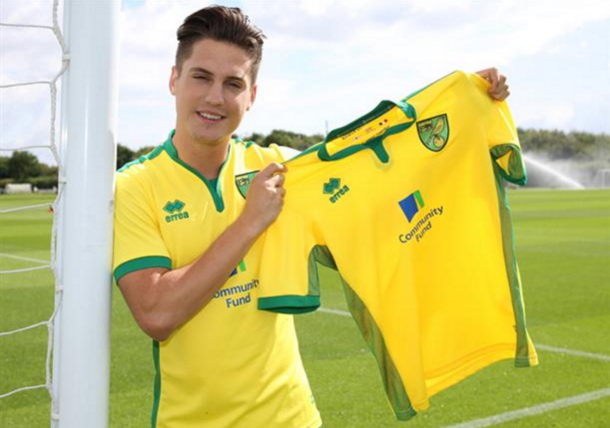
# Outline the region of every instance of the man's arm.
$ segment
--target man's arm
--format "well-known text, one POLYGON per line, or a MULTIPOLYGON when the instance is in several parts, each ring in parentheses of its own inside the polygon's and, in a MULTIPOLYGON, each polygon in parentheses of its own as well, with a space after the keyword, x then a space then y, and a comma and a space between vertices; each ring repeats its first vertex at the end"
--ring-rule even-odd
POLYGON ((248 190, 245 208, 239 218, 221 234, 213 244, 194 262, 178 269, 150 268, 140 270, 127 274, 119 280, 119 286, 135 319, 144 332, 154 339, 160 341, 166 340, 173 332, 200 311, 212 298, 214 294, 226 281, 230 274, 260 235, 277 217, 282 209, 285 192, 283 187, 285 166, 274 162, 255 176, 248 190))

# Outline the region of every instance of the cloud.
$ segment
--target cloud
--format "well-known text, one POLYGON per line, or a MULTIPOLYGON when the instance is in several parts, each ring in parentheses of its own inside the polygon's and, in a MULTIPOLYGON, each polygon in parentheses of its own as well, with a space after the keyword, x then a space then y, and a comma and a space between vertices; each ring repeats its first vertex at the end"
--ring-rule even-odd
MULTIPOLYGON (((267 132, 276 127, 302 132, 323 132, 328 119, 331 128, 342 125, 370 110, 383 98, 400 98, 457 68, 471 71, 488 66, 510 67, 554 49, 560 58, 570 45, 562 42, 569 35, 602 21, 610 22, 610 3, 598 0, 552 2, 547 0, 502 2, 484 2, 472 0, 402 1, 357 0, 349 1, 323 0, 281 1, 242 0, 239 5, 267 35, 257 102, 241 128, 245 132, 267 132)), ((147 0, 133 2, 121 11, 119 79, 120 93, 119 139, 136 147, 163 139, 174 121, 173 100, 166 87, 176 48, 175 32, 187 14, 214 2, 196 0, 174 1, 147 0)), ((51 33, 40 30, 2 29, 0 83, 51 78, 61 65, 61 54, 51 33)), ((574 102, 550 91, 530 96, 536 102, 520 105, 526 122, 552 127, 575 120, 581 107, 574 109, 574 102), (553 112, 548 116, 538 111, 553 112)), ((1 21, 47 24, 51 23, 51 1, 33 1, 1 0, 1 21)), ((35 103, 48 103, 48 97, 25 91, 17 97, 8 93, 2 96, 3 110, 10 109, 25 115, 42 115, 35 103)), ((3 112, 3 136, 21 134, 11 129, 25 129, 18 124, 33 123, 33 119, 15 119, 3 112)), ((593 98, 588 108, 608 111, 608 100, 593 98)), ((530 74, 519 89, 531 92, 538 90, 530 74)), ((592 55, 609 54, 592 50, 593 43, 577 44, 592 55)), ((607 65, 606 76, 610 75, 610 60, 608 56, 607 65)), ((560 83, 565 86, 573 84, 567 80, 560 83)))
POLYGON ((566 101, 558 103, 548 103, 542 102, 528 105, 527 107, 523 106, 519 109, 519 122, 526 123, 535 128, 552 129, 565 129, 565 125, 571 122, 575 118, 576 110, 576 106, 571 102, 566 101))

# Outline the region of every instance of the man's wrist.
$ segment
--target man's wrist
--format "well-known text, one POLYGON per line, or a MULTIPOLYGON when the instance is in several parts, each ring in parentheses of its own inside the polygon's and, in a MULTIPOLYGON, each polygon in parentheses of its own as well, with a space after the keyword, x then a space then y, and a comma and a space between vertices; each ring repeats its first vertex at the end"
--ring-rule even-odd
POLYGON ((249 240, 254 241, 261 235, 265 228, 261 228, 256 222, 251 221, 242 214, 237 219, 234 223, 234 227, 236 227, 239 235, 249 240))

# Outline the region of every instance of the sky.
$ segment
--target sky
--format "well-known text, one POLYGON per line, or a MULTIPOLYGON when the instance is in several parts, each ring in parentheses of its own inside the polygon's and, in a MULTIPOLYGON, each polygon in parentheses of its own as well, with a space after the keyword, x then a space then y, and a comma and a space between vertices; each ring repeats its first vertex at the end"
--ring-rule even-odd
MULTIPOLYGON (((534 0, 495 1, 471 0, 366 0, 334 1, 330 0, 262 1, 123 0, 121 5, 119 78, 118 141, 134 149, 161 143, 175 124, 174 100, 167 87, 176 47, 175 31, 185 17, 200 8, 213 3, 240 7, 267 36, 254 107, 246 116, 237 133, 243 136, 256 132, 265 134, 276 128, 308 134, 322 133, 342 126, 370 111, 383 99, 400 99, 456 69, 471 72, 494 66, 507 76, 511 94, 508 101, 518 127, 585 131, 610 134, 610 2, 603 0, 560 1, 534 0)), ((0 27, 0 84, 53 78, 61 66, 61 52, 51 32, 47 30, 0 27)), ((48 86, 0 89, 0 148, 18 148, 26 145, 46 143, 49 139, 50 107, 48 86)), ((50 25, 52 0, 0 0, 0 22, 50 25)), ((50 153, 34 151, 43 160, 50 160, 50 153)))

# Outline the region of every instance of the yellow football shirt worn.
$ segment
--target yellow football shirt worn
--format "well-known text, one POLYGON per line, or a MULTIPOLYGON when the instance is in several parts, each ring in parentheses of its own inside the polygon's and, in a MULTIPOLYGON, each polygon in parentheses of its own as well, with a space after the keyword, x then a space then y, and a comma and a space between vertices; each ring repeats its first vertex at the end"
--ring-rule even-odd
POLYGON ((507 103, 492 101, 487 94, 489 84, 477 75, 455 72, 397 103, 385 101, 369 114, 329 134, 326 140, 287 162, 286 193, 284 210, 266 233, 261 260, 258 308, 269 311, 299 314, 317 309, 320 304, 319 263, 338 270, 343 281, 347 302, 351 313, 378 362, 387 395, 398 419, 406 420, 428 407, 429 397, 500 359, 513 358, 517 366, 537 365, 537 355, 526 331, 524 306, 503 179, 522 185, 526 179, 517 135, 507 103))
MULTIPOLYGON (((317 428, 322 424, 301 362, 292 316, 258 311, 256 305, 260 281, 258 270, 261 244, 257 241, 212 300, 194 317, 163 342, 153 341, 153 354, 156 371, 152 427, 161 428, 317 428)), ((114 245, 114 274, 116 280, 133 271, 154 267, 176 269, 195 261, 239 215, 245 203, 245 191, 253 175, 273 161, 283 161, 278 147, 262 148, 255 144, 231 141, 228 156, 215 183, 211 183, 181 160, 172 143, 173 132, 166 142, 145 157, 122 168, 117 175, 114 245)))

